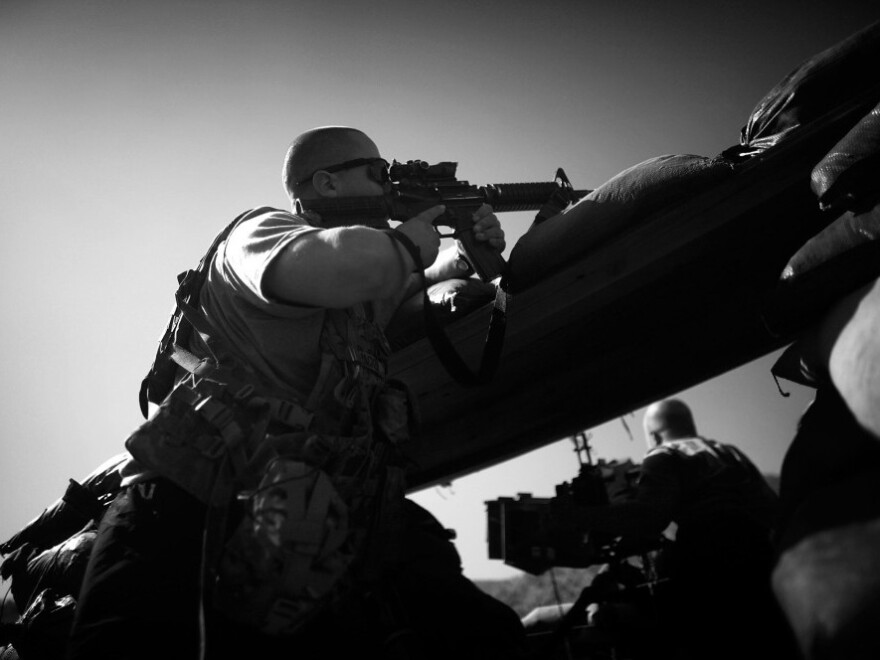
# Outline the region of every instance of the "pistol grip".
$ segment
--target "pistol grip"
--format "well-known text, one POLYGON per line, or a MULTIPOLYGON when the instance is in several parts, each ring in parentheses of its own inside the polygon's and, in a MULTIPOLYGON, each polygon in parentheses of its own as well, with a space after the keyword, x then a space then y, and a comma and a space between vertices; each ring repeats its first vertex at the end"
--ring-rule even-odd
POLYGON ((457 237, 465 252, 465 257, 474 269, 478 276, 485 282, 489 282, 499 276, 505 269, 506 263, 500 252, 487 243, 476 241, 472 227, 460 232, 457 237))

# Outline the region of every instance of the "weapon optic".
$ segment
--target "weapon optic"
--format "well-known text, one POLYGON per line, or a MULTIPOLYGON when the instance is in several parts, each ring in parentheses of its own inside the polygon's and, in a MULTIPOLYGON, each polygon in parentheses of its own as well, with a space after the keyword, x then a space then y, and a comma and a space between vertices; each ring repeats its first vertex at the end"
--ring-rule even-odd
POLYGON ((389 168, 388 192, 380 196, 302 200, 303 208, 343 223, 347 221, 369 224, 387 220, 406 221, 426 209, 442 204, 446 207, 445 213, 433 221, 434 227, 452 227, 452 233, 439 235, 457 239, 462 245, 467 260, 483 281, 490 281, 503 272, 506 264, 500 253, 487 244, 476 242, 472 228, 472 215, 483 203, 491 205, 496 213, 505 212, 554 210, 558 212, 585 196, 590 190, 574 190, 562 168, 558 168, 554 182, 499 183, 477 186, 456 178, 457 163, 446 161, 432 164, 419 160, 411 160, 404 163, 395 160, 389 168))

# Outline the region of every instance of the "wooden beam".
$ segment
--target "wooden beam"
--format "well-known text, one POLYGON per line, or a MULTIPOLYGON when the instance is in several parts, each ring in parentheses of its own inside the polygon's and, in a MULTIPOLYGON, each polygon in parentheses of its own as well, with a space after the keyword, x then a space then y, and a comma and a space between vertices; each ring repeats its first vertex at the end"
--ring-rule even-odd
MULTIPOLYGON (((475 471, 603 423, 670 394, 698 384, 780 348, 792 339, 767 332, 760 306, 792 254, 831 219, 823 216, 809 187, 810 171, 840 136, 866 109, 851 103, 822 120, 802 129, 779 145, 735 168, 730 178, 683 203, 653 214, 633 229, 611 240, 511 296, 501 364, 491 384, 465 388, 451 379, 425 338, 396 351, 391 360, 391 376, 405 381, 418 396, 423 431, 407 450, 417 466, 408 479, 412 490, 475 471)), ((445 328, 465 361, 474 366, 479 363, 491 309, 489 305, 445 328)))

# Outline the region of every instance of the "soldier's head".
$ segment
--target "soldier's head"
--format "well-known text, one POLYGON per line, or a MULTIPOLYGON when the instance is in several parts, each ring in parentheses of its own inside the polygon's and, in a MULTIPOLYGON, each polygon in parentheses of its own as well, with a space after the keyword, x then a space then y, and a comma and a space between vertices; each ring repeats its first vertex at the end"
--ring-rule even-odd
POLYGON ((288 148, 284 162, 282 178, 285 189, 293 204, 299 199, 312 199, 324 197, 349 197, 381 195, 384 191, 383 185, 387 180, 388 163, 381 157, 377 145, 363 132, 354 128, 342 126, 324 126, 311 129, 297 136, 288 148))
POLYGON ((651 404, 646 410, 643 421, 643 425, 646 443, 649 450, 665 441, 696 436, 697 432, 692 413, 690 409, 683 401, 676 399, 666 399, 651 404))

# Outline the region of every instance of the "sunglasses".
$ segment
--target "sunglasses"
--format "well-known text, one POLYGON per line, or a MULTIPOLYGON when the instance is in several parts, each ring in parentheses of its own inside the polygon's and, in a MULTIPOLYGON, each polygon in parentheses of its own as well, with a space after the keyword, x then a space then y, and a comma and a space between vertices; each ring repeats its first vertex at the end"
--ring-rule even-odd
POLYGON ((382 185, 389 181, 389 163, 385 160, 381 158, 360 158, 317 169, 305 178, 297 182, 296 185, 300 185, 311 180, 315 173, 322 171, 330 173, 351 169, 364 165, 369 165, 367 172, 368 176, 374 181, 382 185))

